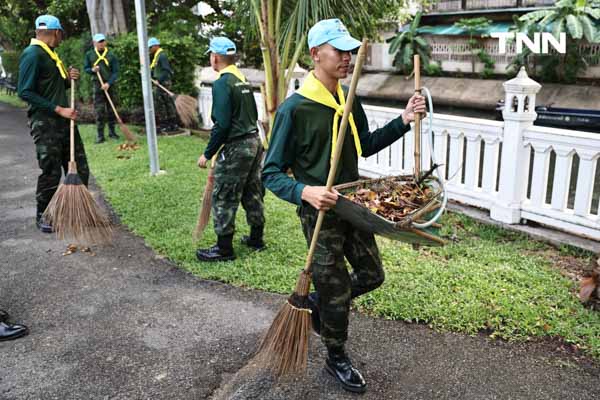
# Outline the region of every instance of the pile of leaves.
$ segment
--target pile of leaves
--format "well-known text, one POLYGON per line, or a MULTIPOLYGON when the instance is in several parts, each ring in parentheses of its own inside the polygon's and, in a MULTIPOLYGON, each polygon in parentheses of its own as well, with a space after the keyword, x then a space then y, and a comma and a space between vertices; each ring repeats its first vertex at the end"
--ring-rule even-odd
POLYGON ((119 145, 118 144, 117 150, 120 151, 134 151, 139 149, 140 147, 141 146, 136 143, 123 143, 119 145))
POLYGON ((437 195, 432 189, 426 186, 419 187, 415 182, 394 178, 374 183, 370 188, 360 187, 357 190, 345 193, 345 196, 353 202, 367 208, 373 212, 390 221, 397 222, 401 220, 409 214, 421 208, 430 202, 437 195))

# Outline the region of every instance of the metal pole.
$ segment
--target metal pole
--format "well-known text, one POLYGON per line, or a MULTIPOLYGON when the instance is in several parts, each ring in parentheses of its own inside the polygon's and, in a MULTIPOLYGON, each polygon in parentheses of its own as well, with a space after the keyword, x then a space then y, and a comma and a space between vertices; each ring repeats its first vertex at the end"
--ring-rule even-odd
POLYGON ((147 43, 146 13, 144 0, 135 0, 136 21, 139 53, 141 68, 141 75, 145 117, 145 123, 150 162, 150 173, 153 177, 158 174, 160 170, 159 164, 156 133, 155 118, 150 71, 149 51, 147 43))

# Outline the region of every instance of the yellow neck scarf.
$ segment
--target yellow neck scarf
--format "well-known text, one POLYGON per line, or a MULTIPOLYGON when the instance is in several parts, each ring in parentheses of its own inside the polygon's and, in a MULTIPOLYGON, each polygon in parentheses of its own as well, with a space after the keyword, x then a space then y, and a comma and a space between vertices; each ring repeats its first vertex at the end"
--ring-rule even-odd
POLYGON ((108 48, 105 48, 103 53, 101 55, 96 48, 94 48, 95 52, 98 57, 96 61, 94 62, 93 66, 95 67, 101 61, 103 61, 106 65, 108 68, 109 64, 109 63, 106 57, 108 50, 108 48))
POLYGON ((220 71, 219 72, 219 76, 225 73, 231 73, 241 81, 243 82, 247 82, 245 77, 234 64, 228 66, 220 71))
POLYGON ((152 69, 154 69, 157 63, 159 54, 163 51, 162 48, 159 48, 155 53, 153 59, 153 60, 150 67, 152 69))
POLYGON ((60 74, 63 79, 67 79, 68 74, 67 70, 57 54, 44 42, 34 38, 32 38, 30 44, 40 46, 51 58, 56 64, 57 69, 59 70, 60 74))
MULTIPOLYGON (((302 86, 297 91, 297 93, 313 101, 331 108, 335 110, 333 118, 332 140, 331 157, 333 159, 339 128, 339 120, 343 115, 345 103, 345 98, 343 90, 339 82, 337 84, 336 90, 340 103, 338 104, 331 92, 314 76, 313 71, 310 71, 302 86)), ((362 153, 361 143, 352 113, 349 114, 349 123, 354 140, 355 147, 359 158, 362 153)))

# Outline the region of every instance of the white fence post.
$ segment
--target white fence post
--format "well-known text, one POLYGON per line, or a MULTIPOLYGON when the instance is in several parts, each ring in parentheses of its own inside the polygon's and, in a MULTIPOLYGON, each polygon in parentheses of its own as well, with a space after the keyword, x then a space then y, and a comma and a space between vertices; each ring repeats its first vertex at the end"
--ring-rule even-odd
POLYGON ((506 93, 503 114, 504 124, 498 195, 490 211, 491 218, 508 224, 519 223, 521 218, 521 203, 525 196, 527 173, 528 149, 524 148, 523 131, 532 126, 537 116, 535 112, 535 96, 542 86, 529 78, 523 66, 517 76, 503 84, 506 93))

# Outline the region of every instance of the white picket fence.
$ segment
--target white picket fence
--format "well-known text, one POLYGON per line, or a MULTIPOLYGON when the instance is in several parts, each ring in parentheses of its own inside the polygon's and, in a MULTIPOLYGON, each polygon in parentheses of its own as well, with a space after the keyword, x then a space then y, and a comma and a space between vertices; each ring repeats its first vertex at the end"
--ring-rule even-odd
MULTIPOLYGON (((517 223, 528 220, 600 241, 600 220, 598 214, 598 198, 600 194, 600 174, 597 166, 600 155, 600 134, 533 126, 535 114, 526 104, 535 104, 535 93, 521 94, 515 94, 520 105, 505 115, 505 122, 437 114, 433 122, 431 144, 428 137, 429 121, 424 119, 422 131, 422 170, 430 169, 432 152, 436 163, 442 164, 441 173, 446 180, 449 199, 489 210, 491 218, 508 223, 517 223)), ((391 146, 370 157, 358 160, 361 175, 372 177, 411 173, 414 167, 413 146, 414 138, 412 130, 391 146)), ((366 105, 364 108, 372 131, 383 126, 401 114, 401 109, 366 105)), ((201 88, 199 101, 206 128, 210 128, 211 88, 201 88)), ((263 103, 260 93, 255 94, 261 116, 263 103)), ((511 104, 512 94, 507 94, 507 104, 511 104)))

